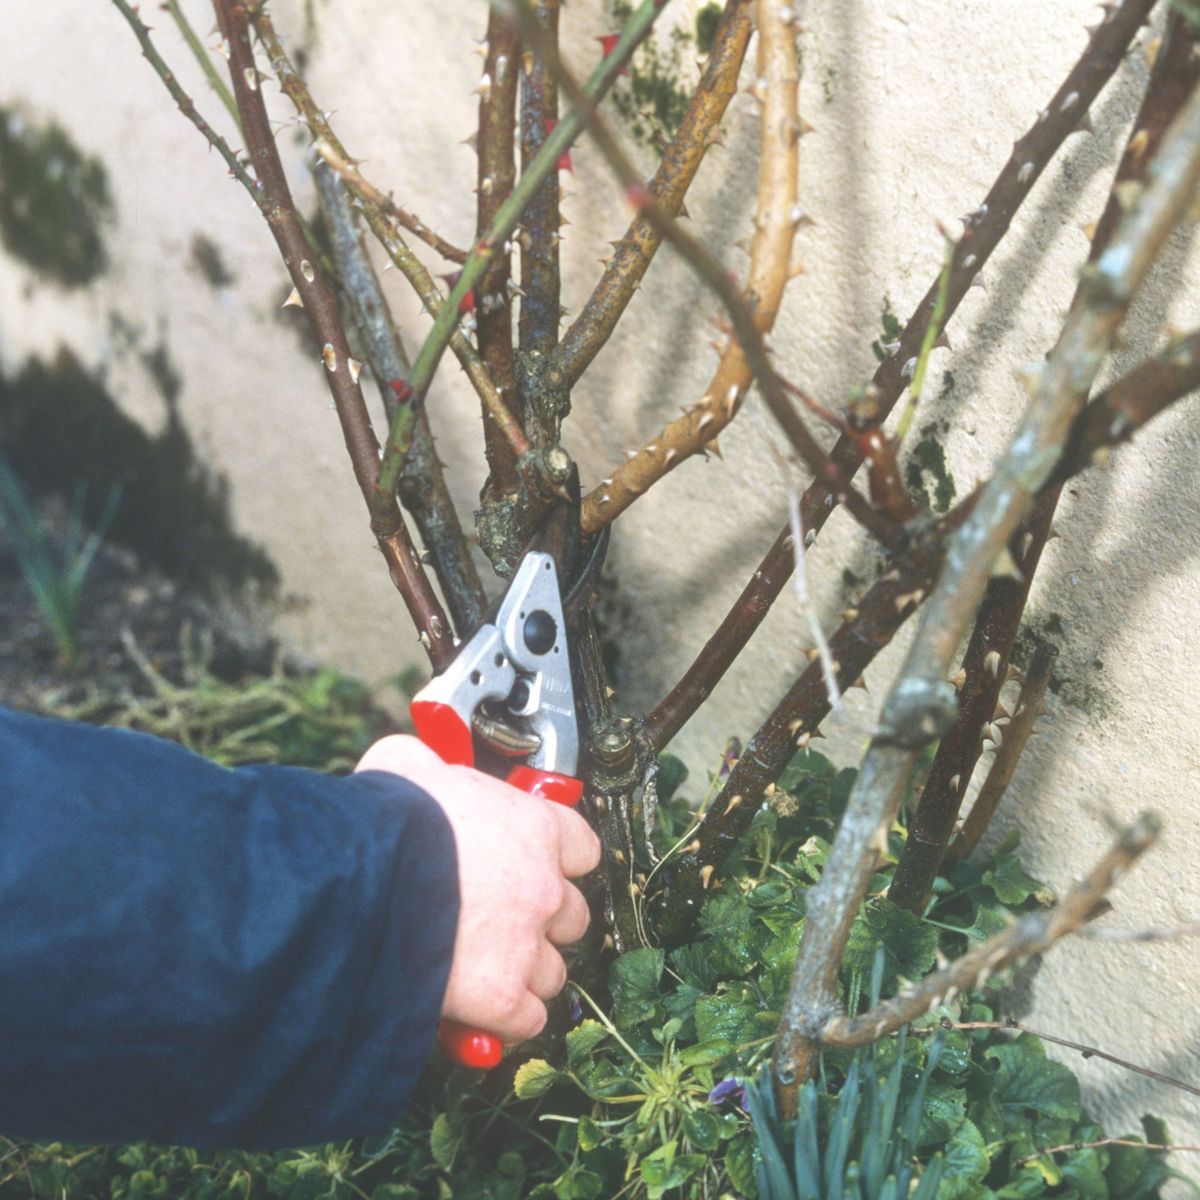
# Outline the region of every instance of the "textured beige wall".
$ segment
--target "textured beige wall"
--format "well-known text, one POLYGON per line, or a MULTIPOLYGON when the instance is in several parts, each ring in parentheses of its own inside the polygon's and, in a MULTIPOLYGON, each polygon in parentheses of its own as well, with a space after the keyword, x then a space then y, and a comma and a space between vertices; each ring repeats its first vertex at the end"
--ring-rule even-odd
MULTIPOLYGON (((378 679, 421 657, 371 544, 314 352, 276 317, 287 286, 264 224, 169 102, 115 10, 92 0, 58 0, 57 4, 10 6, 0 18, 0 105, 19 99, 60 120, 82 146, 108 162, 117 196, 111 271, 87 293, 64 294, 8 264, 0 274, 0 353, 7 371, 66 342, 90 366, 104 366, 128 410, 153 428, 163 410, 144 368, 109 342, 108 313, 114 308, 164 338, 183 377, 182 415, 202 449, 227 476, 240 531, 268 546, 299 606, 279 617, 278 629, 296 648, 378 679), (238 282, 217 296, 187 263, 194 232, 218 240, 238 282)), ((837 0, 806 16, 804 109, 818 131, 803 141, 802 200, 818 222, 798 239, 807 272, 793 284, 774 339, 780 362, 820 396, 835 401, 869 375, 884 295, 904 317, 936 274, 941 252, 935 222, 973 209, 1019 137, 1085 46, 1084 23, 1099 14, 1086 0, 966 0, 952 5, 904 0, 837 0)), ((1105 925, 1130 929, 1200 918, 1200 839, 1192 816, 1200 773, 1192 630, 1200 621, 1198 416, 1182 403, 1101 471, 1071 485, 1034 589, 1033 611, 1060 614, 1066 629, 1060 673, 1111 698, 1106 710, 1053 698, 999 822, 1020 827, 1030 869, 1061 888, 1107 844, 1106 815, 1124 819, 1150 804, 1169 818, 1164 845, 1122 885, 1105 925)), ((318 5, 309 83, 370 175, 460 245, 470 239, 474 156, 460 142, 472 128, 483 4, 344 2, 318 5)), ((946 444, 961 494, 986 473, 1025 400, 1012 371, 1049 347, 1087 249, 1079 226, 1096 215, 1147 70, 1139 50, 1095 105, 1096 135, 1075 135, 1033 191, 1012 232, 951 325, 952 349, 934 355, 929 407, 954 422, 946 444), (937 400, 948 368, 956 386, 937 400)), ((623 663, 619 702, 637 710, 662 694, 719 619, 785 518, 785 492, 764 444, 776 436, 755 401, 721 441, 725 460, 691 463, 671 475, 621 522, 609 561, 620 580, 623 663)), ((1200 1082, 1199 969, 1194 941, 1127 946, 1082 941, 1054 950, 1033 983, 1029 1023, 1200 1082)), ((665 253, 633 304, 630 319, 579 386, 565 441, 593 483, 642 438, 701 394, 714 359, 705 344, 714 307, 683 266, 665 253)), ((802 664, 808 640, 795 606, 781 600, 748 653, 674 747, 701 777, 730 733, 746 737, 802 664)), ((756 125, 745 95, 726 118, 726 146, 712 154, 689 201, 695 229, 739 267, 752 204, 756 125)), ((577 312, 626 216, 594 150, 578 150, 565 236, 565 304, 577 312)), ((1200 1141, 1194 1102, 1098 1061, 1073 1060, 1094 1111, 1126 1128, 1145 1110, 1165 1115, 1180 1140, 1200 1141)), ((1140 301, 1120 366, 1132 364, 1165 318, 1195 326, 1197 258, 1179 236, 1140 301)), ((430 409, 464 511, 480 486, 478 415, 452 365, 438 381, 430 409)), ((868 563, 853 526, 837 514, 811 554, 813 591, 829 621, 843 604, 840 570, 868 563)), ((827 726, 830 753, 855 762, 897 657, 893 649, 827 726)), ((159 43, 207 114, 220 115, 166 20, 156 12, 159 43)), ((569 45, 581 62, 608 24, 596 4, 568 8, 569 45)), ((407 343, 415 348, 427 325, 394 273, 387 277, 407 343)), ((303 4, 281 0, 275 14, 284 33, 302 34, 303 4)), ((307 204, 313 191, 295 154, 291 180, 307 204)), ((292 114, 270 85, 266 93, 281 121, 292 114)))

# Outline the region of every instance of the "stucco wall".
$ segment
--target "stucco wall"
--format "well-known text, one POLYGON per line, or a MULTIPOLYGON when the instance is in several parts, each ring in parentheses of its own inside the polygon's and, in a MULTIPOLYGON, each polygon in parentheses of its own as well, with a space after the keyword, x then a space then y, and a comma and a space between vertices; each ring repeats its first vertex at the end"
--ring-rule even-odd
MULTIPOLYGON (((423 659, 368 534, 314 350, 279 313, 286 278, 259 215, 169 101, 114 8, 89 0, 11 7, 0 19, 0 102, 56 118, 83 149, 106 162, 116 198, 107 272, 87 290, 64 292, 9 259, 0 273, 0 363, 8 374, 66 344, 149 429, 164 421, 164 405, 141 358, 113 336, 112 313, 167 348, 181 379, 180 414, 201 451, 226 478, 238 531, 267 547, 294 602, 276 616, 276 628, 294 647, 377 680, 423 659), (236 282, 215 289, 189 257, 195 233, 216 241, 236 282)), ((975 208, 1018 137, 1079 55, 1096 9, 1084 0, 967 0, 951 5, 902 0, 839 0, 806 14, 804 111, 817 130, 802 142, 802 201, 817 221, 797 241, 807 271, 791 285, 774 340, 778 361, 822 398, 836 401, 869 376, 884 298, 903 319, 937 273, 942 248, 935 224, 975 208)), ((1033 591, 1032 613, 1061 621, 1063 691, 1054 696, 998 822, 1020 828, 1030 870, 1060 887, 1100 853, 1110 837, 1105 822, 1153 805, 1168 817, 1163 845, 1120 886, 1108 927, 1168 926, 1200 917, 1199 840, 1192 814, 1200 775, 1191 630, 1200 620, 1199 419, 1186 401, 1155 423, 1113 462, 1070 486, 1033 591)), ((300 0, 274 5, 280 30, 310 46, 309 84, 370 176, 460 245, 470 240, 475 160, 463 141, 473 126, 483 4, 316 3, 309 31, 300 0)), ((1080 227, 1097 215, 1147 71, 1139 48, 1093 108, 1097 133, 1070 137, 949 328, 954 349, 935 352, 926 410, 952 422, 944 442, 960 494, 986 474, 1025 400, 1013 369, 1042 357, 1052 341, 1088 246, 1080 227)), ((622 519, 609 557, 620 598, 610 609, 620 635, 619 703, 635 711, 653 703, 699 649, 786 518, 784 489, 765 443, 776 436, 756 399, 721 441, 724 459, 686 464, 622 519)), ((1139 945, 1079 941, 1054 950, 1032 984, 1028 1022, 1194 1082, 1200 1079, 1200 961, 1188 940, 1139 945)), ((628 320, 577 389, 565 439, 590 483, 702 392, 714 359, 706 344, 715 307, 685 268, 665 252, 632 305, 628 320)), ((802 665, 809 638, 786 597, 712 699, 673 746, 701 779, 731 733, 746 737, 802 665)), ((689 201, 694 229, 738 267, 751 216, 757 130, 748 96, 737 99, 689 201)), ((564 233, 564 304, 577 313, 627 215, 594 150, 577 150, 564 233)), ((1074 1057, 1092 1108, 1110 1124, 1131 1127, 1145 1110, 1166 1116, 1177 1139, 1200 1141, 1194 1100, 1111 1066, 1074 1057)), ((1118 366, 1132 365, 1165 319, 1190 329, 1197 315, 1197 258, 1182 235, 1174 240, 1138 305, 1118 366)), ((451 363, 435 386, 430 412, 461 508, 470 512, 481 481, 478 412, 451 363)), ((846 603, 842 569, 864 574, 869 561, 852 524, 836 514, 811 553, 811 585, 828 620, 846 603)), ((846 765, 856 761, 898 655, 893 647, 825 727, 828 751, 846 765)), ((228 127, 165 15, 154 12, 157 42, 207 116, 228 127)), ((568 48, 586 62, 609 23, 596 3, 567 9, 568 48)), ((385 276, 408 346, 418 345, 427 324, 395 273, 385 276)), ((288 169, 306 208, 314 195, 298 152, 288 169)), ((266 95, 282 122, 292 113, 269 83, 266 95)), ((286 126, 280 142, 291 150, 307 140, 286 126)))

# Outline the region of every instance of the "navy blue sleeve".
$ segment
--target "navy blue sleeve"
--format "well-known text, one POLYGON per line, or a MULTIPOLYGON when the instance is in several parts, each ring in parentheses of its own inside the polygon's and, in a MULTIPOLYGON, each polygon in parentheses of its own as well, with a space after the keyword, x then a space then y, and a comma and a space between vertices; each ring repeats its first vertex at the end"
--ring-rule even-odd
POLYGON ((296 768, 265 766, 228 770, 149 735, 38 718, 0 709, 0 1134, 85 1142, 153 1141, 208 1147, 294 1147, 393 1128, 432 1043, 452 953, 459 904, 453 833, 441 810, 426 794, 398 777, 374 771, 340 779, 296 768))

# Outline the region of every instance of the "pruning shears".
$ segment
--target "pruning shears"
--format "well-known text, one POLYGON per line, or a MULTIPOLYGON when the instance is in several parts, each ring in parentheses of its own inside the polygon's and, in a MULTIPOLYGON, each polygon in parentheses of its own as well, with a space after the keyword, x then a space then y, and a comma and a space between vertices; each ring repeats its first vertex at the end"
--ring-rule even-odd
MULTIPOLYGON (((507 772, 507 782, 529 794, 572 807, 582 798, 583 782, 577 775, 580 737, 567 622, 580 602, 586 603, 607 543, 603 534, 596 541, 564 598, 559 571, 578 558, 578 508, 556 504, 490 615, 463 644, 449 666, 414 696, 409 711, 418 736, 448 763, 475 766, 477 741, 506 757, 522 759, 507 772)), ((499 1063, 503 1048, 499 1036, 443 1019, 437 1039, 446 1056, 466 1066, 486 1068, 499 1063)))

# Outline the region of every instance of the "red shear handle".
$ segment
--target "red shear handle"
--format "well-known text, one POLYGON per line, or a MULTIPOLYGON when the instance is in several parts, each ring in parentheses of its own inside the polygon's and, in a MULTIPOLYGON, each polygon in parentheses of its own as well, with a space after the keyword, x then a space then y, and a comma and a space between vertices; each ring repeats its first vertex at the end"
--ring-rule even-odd
POLYGON ((507 782, 518 789, 539 797, 572 808, 582 796, 583 786, 582 781, 570 776, 560 774, 523 765, 513 767, 507 778, 507 782))
POLYGON ((475 761, 471 729, 454 708, 443 702, 417 699, 410 706, 411 719, 420 740, 436 752, 445 762, 456 765, 473 766, 475 761))
MULTIPOLYGON (((452 707, 441 702, 415 700, 410 710, 414 726, 420 738, 447 763, 470 766, 474 764, 474 753, 470 728, 452 707)), ((465 1066, 476 1068, 493 1068, 501 1061, 503 1041, 494 1034, 472 1028, 455 1021, 445 1019, 440 1022, 437 1037, 439 1045, 448 1058, 465 1066)), ((562 774, 519 765, 509 773, 507 780, 515 788, 553 802, 573 807, 580 799, 583 789, 582 781, 562 774)))

